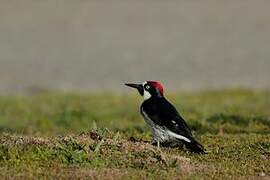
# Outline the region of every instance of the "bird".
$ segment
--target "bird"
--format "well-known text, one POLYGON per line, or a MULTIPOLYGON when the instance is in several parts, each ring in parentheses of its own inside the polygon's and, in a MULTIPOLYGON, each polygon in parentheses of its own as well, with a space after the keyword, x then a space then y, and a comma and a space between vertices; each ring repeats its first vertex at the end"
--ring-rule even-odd
POLYGON ((185 121, 181 116, 174 106, 165 98, 164 93, 164 88, 161 82, 155 81, 146 81, 143 83, 138 84, 132 83, 125 83, 126 86, 131 87, 137 89, 139 93, 143 98, 143 102, 140 107, 140 112, 144 119, 146 123, 150 128, 152 132, 152 139, 151 143, 154 145, 169 147, 176 147, 174 146, 183 147, 184 144, 187 149, 194 153, 205 153, 204 147, 196 140, 192 134, 191 130, 185 121))

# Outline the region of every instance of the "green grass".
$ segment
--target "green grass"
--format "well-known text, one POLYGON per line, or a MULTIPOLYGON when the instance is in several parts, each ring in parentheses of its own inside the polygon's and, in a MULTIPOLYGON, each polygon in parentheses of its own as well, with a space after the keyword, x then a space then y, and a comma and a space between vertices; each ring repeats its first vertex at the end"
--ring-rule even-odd
POLYGON ((50 93, 31 96, 22 96, 0 97, 0 130, 1 134, 0 145, 0 177, 8 179, 12 178, 25 179, 47 178, 120 179, 132 178, 137 179, 147 178, 152 179, 226 179, 269 178, 270 172, 270 91, 233 90, 195 92, 191 93, 185 92, 168 94, 168 99, 175 105, 192 129, 195 135, 204 145, 208 152, 204 155, 193 154, 181 149, 173 148, 158 148, 149 144, 151 135, 138 111, 141 100, 137 95, 95 94, 74 94, 50 93))

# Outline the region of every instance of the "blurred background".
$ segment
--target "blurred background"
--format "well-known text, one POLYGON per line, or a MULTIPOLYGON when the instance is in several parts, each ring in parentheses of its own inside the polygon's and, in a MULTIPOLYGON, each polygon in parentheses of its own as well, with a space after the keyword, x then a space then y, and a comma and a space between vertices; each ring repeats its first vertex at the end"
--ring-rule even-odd
POLYGON ((218 88, 233 88, 237 87, 266 89, 270 87, 270 10, 270 1, 264 0, 221 0, 217 1, 211 0, 198 1, 194 0, 183 1, 169 0, 164 1, 158 0, 116 0, 112 1, 108 0, 57 0, 26 0, 22 1, 0 0, 0 93, 28 93, 46 90, 75 91, 113 91, 120 92, 124 91, 123 82, 130 81, 159 80, 163 82, 168 90, 194 90, 218 88))
POLYGON ((138 179, 243 179, 253 179, 270 177, 270 39, 270 0, 0 0, 0 179, 87 179, 124 179, 129 176, 138 179), (196 139, 203 144, 207 151, 207 156, 198 156, 175 149, 155 149, 142 142, 150 142, 152 134, 139 112, 139 107, 142 100, 137 91, 124 86, 124 82, 142 82, 146 80, 159 80, 164 84, 167 99, 173 104, 187 123, 196 139))

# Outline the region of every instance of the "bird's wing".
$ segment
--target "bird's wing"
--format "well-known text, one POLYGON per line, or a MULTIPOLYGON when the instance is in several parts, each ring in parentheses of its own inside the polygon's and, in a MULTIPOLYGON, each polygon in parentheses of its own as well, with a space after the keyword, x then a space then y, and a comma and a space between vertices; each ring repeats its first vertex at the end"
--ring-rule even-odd
POLYGON ((166 127, 171 133, 171 134, 175 136, 180 135, 181 138, 183 136, 187 138, 192 138, 192 135, 191 131, 188 126, 184 120, 177 111, 172 104, 168 102, 165 98, 159 98, 154 100, 155 101, 156 101, 153 106, 146 109, 152 116, 152 120, 158 125, 166 127))
POLYGON ((180 115, 171 103, 170 103, 164 98, 157 98, 147 101, 145 101, 141 109, 142 113, 143 114, 147 113, 147 114, 151 115, 151 119, 154 123, 167 128, 168 134, 169 134, 177 139, 181 140, 186 146, 187 148, 193 152, 200 153, 204 153, 204 147, 197 141, 193 138, 191 131, 185 121, 180 115))

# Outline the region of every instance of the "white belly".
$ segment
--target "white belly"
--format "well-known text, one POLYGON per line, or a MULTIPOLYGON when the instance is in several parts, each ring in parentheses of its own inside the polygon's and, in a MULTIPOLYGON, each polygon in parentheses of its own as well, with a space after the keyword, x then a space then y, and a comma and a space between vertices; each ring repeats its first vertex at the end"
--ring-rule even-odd
POLYGON ((142 113, 146 123, 148 124, 151 129, 153 135, 153 139, 156 141, 162 142, 171 141, 174 139, 176 139, 169 135, 168 131, 164 128, 155 124, 142 109, 142 113))

